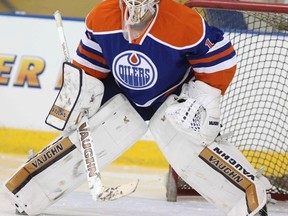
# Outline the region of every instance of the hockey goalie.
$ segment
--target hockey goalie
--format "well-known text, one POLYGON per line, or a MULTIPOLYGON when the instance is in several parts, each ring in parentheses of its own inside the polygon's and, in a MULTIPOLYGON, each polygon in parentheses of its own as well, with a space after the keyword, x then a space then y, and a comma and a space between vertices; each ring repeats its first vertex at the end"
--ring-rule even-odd
MULTIPOLYGON (((98 180, 101 169, 108 165, 136 142, 150 129, 159 147, 169 163, 181 178, 200 193, 208 201, 229 216, 266 215, 265 209, 267 198, 266 190, 270 187, 268 180, 253 168, 240 151, 221 136, 220 126, 221 122, 220 102, 235 74, 237 61, 233 46, 226 35, 219 29, 209 25, 200 14, 191 9, 172 0, 106 0, 96 5, 85 19, 86 29, 72 60, 63 64, 63 85, 46 119, 46 123, 64 132, 57 139, 20 167, 4 184, 18 212, 34 215, 44 212, 47 208, 86 181, 92 181, 90 189, 94 200, 111 200, 98 180)), ((120 193, 112 195, 116 198, 126 189, 119 187, 120 193)))

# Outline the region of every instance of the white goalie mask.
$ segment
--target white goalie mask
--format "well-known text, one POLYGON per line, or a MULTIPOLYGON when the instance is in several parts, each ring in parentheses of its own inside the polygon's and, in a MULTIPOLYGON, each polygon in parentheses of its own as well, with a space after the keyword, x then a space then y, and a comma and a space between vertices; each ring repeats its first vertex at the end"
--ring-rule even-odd
POLYGON ((135 39, 139 37, 145 30, 149 25, 150 22, 156 13, 156 6, 159 2, 161 0, 119 0, 120 7, 122 16, 122 23, 123 35, 124 37, 127 41, 135 39))
POLYGON ((148 11, 153 15, 154 14, 156 10, 155 5, 159 3, 160 0, 120 0, 120 9, 122 10, 123 14, 123 18, 126 25, 133 25, 141 23, 144 19, 148 11), (122 2, 122 1, 125 3, 126 7, 123 7, 122 2))

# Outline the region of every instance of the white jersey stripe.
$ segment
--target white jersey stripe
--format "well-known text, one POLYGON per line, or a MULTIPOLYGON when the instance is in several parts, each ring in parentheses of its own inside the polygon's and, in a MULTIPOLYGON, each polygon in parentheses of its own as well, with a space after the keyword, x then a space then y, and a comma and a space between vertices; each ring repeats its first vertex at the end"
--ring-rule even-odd
POLYGON ((204 67, 196 68, 198 67, 193 67, 193 70, 198 73, 209 73, 207 74, 214 73, 220 71, 221 71, 231 68, 236 65, 237 61, 237 60, 236 56, 232 56, 234 57, 224 62, 222 62, 219 64, 209 67, 204 67))
POLYGON ((99 44, 89 39, 85 33, 84 36, 82 38, 82 43, 86 46, 101 53, 102 53, 102 49, 99 45, 99 44))
POLYGON ((230 41, 228 37, 226 36, 228 35, 224 35, 224 36, 223 40, 218 42, 210 49, 209 50, 207 53, 209 53, 213 52, 218 49, 223 47, 227 44, 231 42, 230 41))
POLYGON ((74 60, 80 64, 97 71, 105 73, 109 73, 111 70, 106 68, 100 67, 93 64, 85 59, 80 57, 81 56, 75 55, 74 60))

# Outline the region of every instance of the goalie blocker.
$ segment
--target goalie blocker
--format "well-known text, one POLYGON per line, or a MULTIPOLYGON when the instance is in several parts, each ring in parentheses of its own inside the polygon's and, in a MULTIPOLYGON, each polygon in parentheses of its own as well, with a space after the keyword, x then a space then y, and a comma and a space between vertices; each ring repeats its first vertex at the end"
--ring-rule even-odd
MULTIPOLYGON (((4 183, 4 187, 8 192, 11 198, 12 202, 20 213, 24 212, 30 215, 34 215, 42 213, 45 209, 57 201, 65 195, 75 189, 87 180, 80 146, 86 143, 80 143, 76 130, 62 134, 53 142, 20 167, 13 176, 4 183)), ((91 125, 92 137, 96 145, 96 153, 100 170, 109 164, 118 157, 144 135, 147 130, 147 125, 122 94, 118 94, 104 104, 95 115, 88 119, 91 125)), ((93 161, 90 161, 93 168, 93 161)))
POLYGON ((248 161, 237 148, 226 141, 218 138, 218 141, 204 146, 199 140, 197 134, 189 134, 172 121, 168 120, 166 113, 167 107, 177 103, 178 96, 171 95, 154 115, 150 122, 149 126, 153 135, 156 140, 159 147, 169 163, 180 177, 207 200, 229 216, 253 216, 265 206, 267 199, 266 190, 271 187, 269 181, 263 176, 256 172, 248 161))

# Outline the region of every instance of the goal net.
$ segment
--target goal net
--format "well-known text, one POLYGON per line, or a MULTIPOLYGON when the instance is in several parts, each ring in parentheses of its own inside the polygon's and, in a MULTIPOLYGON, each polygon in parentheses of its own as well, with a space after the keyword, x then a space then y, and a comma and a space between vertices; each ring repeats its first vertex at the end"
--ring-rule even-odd
MULTIPOLYGON (((233 144, 238 147, 256 169, 257 170, 264 168, 263 174, 268 178, 273 186, 272 190, 269 191, 274 199, 288 199, 288 5, 266 3, 212 0, 190 0, 184 5, 195 8, 206 19, 208 23, 221 29, 229 36, 237 53, 238 67, 236 74, 221 103, 222 122, 223 126, 221 130, 222 134, 233 132, 233 136, 228 140, 233 144)), ((167 189, 167 201, 176 201, 178 195, 187 195, 196 193, 170 167, 167 189)))

